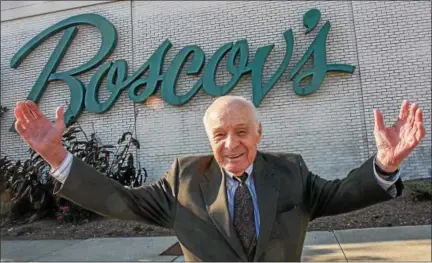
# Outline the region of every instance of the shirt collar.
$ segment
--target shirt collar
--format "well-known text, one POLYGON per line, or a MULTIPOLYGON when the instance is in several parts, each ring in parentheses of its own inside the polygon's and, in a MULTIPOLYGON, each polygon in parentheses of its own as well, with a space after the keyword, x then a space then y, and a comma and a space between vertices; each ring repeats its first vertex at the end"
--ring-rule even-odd
MULTIPOLYGON (((248 181, 251 176, 250 175, 252 174, 253 168, 253 164, 251 164, 245 171, 248 175, 248 179, 247 179, 248 181)), ((225 170, 224 170, 228 176, 229 178, 234 180, 233 178, 234 174, 229 172, 225 170)))

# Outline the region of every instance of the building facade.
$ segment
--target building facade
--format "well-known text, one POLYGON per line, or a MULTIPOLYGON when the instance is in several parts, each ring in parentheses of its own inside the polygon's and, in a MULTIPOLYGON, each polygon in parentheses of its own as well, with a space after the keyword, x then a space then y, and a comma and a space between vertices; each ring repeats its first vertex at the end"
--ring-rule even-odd
POLYGON ((423 110, 427 134, 423 141, 402 166, 403 178, 431 177, 431 1, 297 1, 253 2, 187 1, 183 2, 127 1, 16 1, 2 2, 1 31, 1 105, 10 109, 1 119, 1 152, 17 159, 27 157, 27 146, 17 134, 9 131, 14 119, 13 110, 16 102, 30 97, 37 98, 42 111, 53 120, 58 105, 74 105, 70 111, 76 113, 84 105, 76 119, 88 134, 95 131, 105 144, 114 144, 126 130, 132 132, 142 146, 136 153, 138 159, 148 172, 150 181, 158 179, 170 166, 176 156, 210 154, 211 150, 202 122, 204 111, 219 94, 242 95, 256 104, 263 126, 263 138, 258 150, 276 152, 293 152, 302 154, 310 170, 327 179, 341 178, 375 153, 373 109, 380 108, 389 126, 396 119, 403 99, 419 103, 423 110))

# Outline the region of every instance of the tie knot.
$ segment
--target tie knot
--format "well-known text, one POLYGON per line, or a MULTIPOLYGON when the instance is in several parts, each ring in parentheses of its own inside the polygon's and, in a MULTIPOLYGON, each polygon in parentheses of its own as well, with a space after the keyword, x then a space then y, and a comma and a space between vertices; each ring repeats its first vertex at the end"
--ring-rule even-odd
POLYGON ((238 176, 234 176, 234 177, 240 184, 244 184, 246 181, 248 177, 248 175, 245 171, 242 175, 238 176))

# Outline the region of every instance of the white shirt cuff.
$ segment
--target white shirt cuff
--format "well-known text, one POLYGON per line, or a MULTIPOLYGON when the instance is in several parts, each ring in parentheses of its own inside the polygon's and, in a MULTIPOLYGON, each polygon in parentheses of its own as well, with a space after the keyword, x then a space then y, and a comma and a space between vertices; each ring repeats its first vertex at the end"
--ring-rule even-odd
POLYGON ((67 155, 58 168, 54 170, 51 170, 50 173, 54 178, 62 183, 64 183, 66 180, 67 176, 68 176, 70 171, 73 158, 73 155, 69 152, 68 151, 67 155))
POLYGON ((400 170, 395 174, 391 176, 386 176, 379 174, 376 170, 375 166, 376 156, 373 161, 373 167, 374 173, 377 179, 378 183, 383 189, 387 191, 394 197, 396 196, 396 189, 394 185, 394 184, 400 177, 400 170))

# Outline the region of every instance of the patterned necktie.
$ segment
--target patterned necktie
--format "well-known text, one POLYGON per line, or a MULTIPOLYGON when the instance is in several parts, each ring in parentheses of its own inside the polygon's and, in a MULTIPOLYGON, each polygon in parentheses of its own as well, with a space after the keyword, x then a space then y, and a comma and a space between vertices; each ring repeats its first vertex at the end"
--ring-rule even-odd
POLYGON ((239 183, 234 196, 234 218, 233 220, 234 228, 236 231, 244 249, 245 253, 249 256, 251 255, 249 253, 253 248, 256 235, 255 227, 254 208, 251 194, 248 187, 245 183, 249 174, 245 173, 238 177, 234 176, 239 183))

